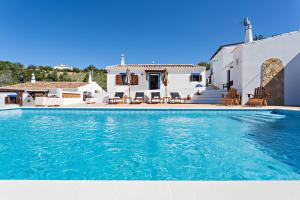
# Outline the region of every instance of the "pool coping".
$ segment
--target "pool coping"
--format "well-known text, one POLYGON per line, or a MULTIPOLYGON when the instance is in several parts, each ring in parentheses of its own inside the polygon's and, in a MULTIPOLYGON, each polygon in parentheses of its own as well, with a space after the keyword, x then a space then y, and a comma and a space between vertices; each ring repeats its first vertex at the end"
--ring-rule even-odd
POLYGON ((234 111, 272 111, 276 113, 277 114, 291 114, 300 115, 300 108, 296 107, 237 107, 233 106, 229 107, 225 106, 215 107, 167 107, 169 106, 163 107, 79 107, 75 106, 71 107, 35 107, 29 106, 27 107, 10 107, 6 108, 4 107, 0 107, 0 111, 9 110, 92 110, 113 111, 117 110, 118 111, 229 111, 227 112, 234 111))
POLYGON ((77 200, 81 199, 90 200, 102 199, 109 200, 117 200, 121 199, 126 200, 174 200, 197 200, 202 199, 217 200, 221 199, 230 200, 242 200, 265 199, 280 200, 284 199, 293 200, 300 200, 300 181, 0 181, 0 198, 5 200, 7 199, 12 200, 17 199, 27 200, 68 199, 77 200))

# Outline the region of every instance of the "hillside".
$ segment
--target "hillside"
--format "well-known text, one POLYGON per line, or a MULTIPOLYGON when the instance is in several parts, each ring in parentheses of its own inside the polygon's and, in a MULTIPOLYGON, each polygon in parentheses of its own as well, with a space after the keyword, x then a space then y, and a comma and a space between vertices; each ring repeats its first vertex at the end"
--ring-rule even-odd
POLYGON ((88 82, 88 76, 90 71, 93 71, 93 78, 105 91, 107 87, 106 84, 107 75, 105 70, 101 69, 97 69, 96 67, 91 65, 86 68, 82 70, 78 68, 74 68, 73 70, 67 70, 61 71, 53 70, 53 68, 49 66, 35 66, 31 65, 27 67, 19 63, 15 63, 7 61, 0 61, 0 86, 11 85, 13 84, 27 82, 31 80, 31 74, 34 73, 35 75, 36 81, 80 81, 88 82))

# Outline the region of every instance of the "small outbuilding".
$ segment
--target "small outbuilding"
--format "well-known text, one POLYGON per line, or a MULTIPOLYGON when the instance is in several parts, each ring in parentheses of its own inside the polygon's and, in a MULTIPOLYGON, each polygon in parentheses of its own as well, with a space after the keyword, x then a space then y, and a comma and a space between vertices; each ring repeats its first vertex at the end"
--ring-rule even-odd
POLYGON ((56 106, 72 104, 76 104, 83 103, 90 99, 94 99, 93 102, 101 102, 106 93, 97 83, 92 81, 86 82, 49 82, 45 81, 39 82, 35 82, 35 79, 30 82, 22 83, 8 86, 0 87, 0 106, 11 104, 17 104, 21 106, 56 106))

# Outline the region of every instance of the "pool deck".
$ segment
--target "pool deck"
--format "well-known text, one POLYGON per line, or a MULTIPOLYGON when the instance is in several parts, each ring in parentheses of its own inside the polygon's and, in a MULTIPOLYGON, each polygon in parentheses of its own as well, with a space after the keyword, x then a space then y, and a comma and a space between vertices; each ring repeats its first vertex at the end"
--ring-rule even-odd
MULTIPOLYGON (((82 199, 87 200, 105 199, 106 200, 117 200, 121 199, 126 200, 193 200, 205 199, 214 200, 254 200, 252 199, 263 200, 269 199, 276 200, 300 200, 300 181, 83 181, 55 181, 41 180, 37 181, 25 180, 20 181, 16 180, 0 180, 0 200, 45 200, 60 199, 65 200, 69 199, 76 200, 82 199)), ((128 104, 79 104, 51 108, 72 108, 95 109, 115 108, 118 109, 220 109, 224 110, 239 109, 247 110, 252 109, 272 109, 295 110, 300 111, 300 107, 277 106, 259 107, 231 106, 227 106, 200 104, 140 104, 136 105, 128 104)), ((0 110, 14 109, 19 107, 0 107, 0 110)), ((32 108, 45 108, 43 107, 29 107, 32 108)))
POLYGON ((267 200, 300 200, 300 181, 0 181, 0 200, 54 200, 52 199, 66 200, 70 199, 75 200, 97 200, 101 199, 110 200, 196 200, 202 199, 215 200, 267 200))

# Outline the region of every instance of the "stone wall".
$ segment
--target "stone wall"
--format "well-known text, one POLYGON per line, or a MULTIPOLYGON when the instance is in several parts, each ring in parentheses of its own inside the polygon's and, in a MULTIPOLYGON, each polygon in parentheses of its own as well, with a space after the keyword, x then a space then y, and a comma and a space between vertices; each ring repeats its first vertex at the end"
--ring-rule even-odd
POLYGON ((279 59, 275 58, 272 58, 265 61, 262 66, 262 86, 266 88, 268 95, 267 99, 268 103, 268 105, 284 105, 284 67, 283 62, 279 59))

